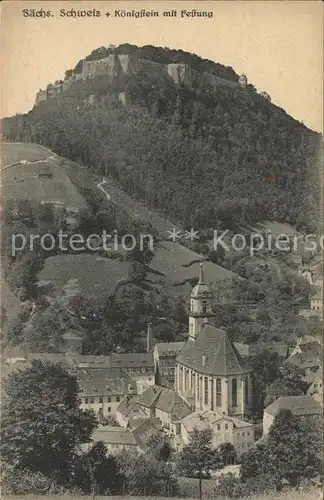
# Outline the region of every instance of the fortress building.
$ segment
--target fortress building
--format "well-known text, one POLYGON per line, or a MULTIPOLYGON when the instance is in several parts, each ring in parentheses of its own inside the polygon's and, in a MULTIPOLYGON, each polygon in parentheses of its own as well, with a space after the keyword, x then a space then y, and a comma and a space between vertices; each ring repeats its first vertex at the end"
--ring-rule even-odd
POLYGON ((245 74, 241 74, 243 75, 240 75, 238 82, 240 87, 242 88, 246 88, 248 84, 248 82, 247 78, 245 74))
MULTIPOLYGON (((148 59, 139 58, 133 53, 118 54, 114 51, 107 56, 93 60, 85 59, 78 64, 78 69, 65 71, 65 76, 63 81, 56 81, 55 84, 49 84, 45 90, 41 90, 37 93, 35 104, 36 106, 49 98, 56 97, 70 88, 72 84, 79 80, 91 80, 99 76, 103 76, 107 77, 107 83, 113 79, 145 72, 160 78, 170 78, 176 85, 184 85, 189 88, 199 85, 203 82, 216 89, 220 85, 247 88, 247 76, 241 75, 238 81, 229 80, 221 77, 215 72, 206 71, 202 72, 196 70, 189 65, 180 62, 164 63, 148 59)), ((112 45, 108 48, 115 49, 112 45)))
POLYGON ((266 92, 264 91, 260 93, 260 97, 261 96, 266 100, 270 102, 271 102, 271 98, 269 94, 266 92))

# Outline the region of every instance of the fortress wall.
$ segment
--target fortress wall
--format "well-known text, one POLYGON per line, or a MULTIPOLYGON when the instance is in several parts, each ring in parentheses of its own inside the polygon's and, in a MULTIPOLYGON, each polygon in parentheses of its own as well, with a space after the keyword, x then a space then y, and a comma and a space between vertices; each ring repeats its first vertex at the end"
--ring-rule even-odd
POLYGON ((166 75, 167 73, 167 69, 165 64, 145 59, 139 59, 138 61, 139 65, 138 69, 149 73, 153 73, 155 76, 162 77, 166 75))
POLYGON ((122 73, 127 74, 131 73, 130 72, 130 66, 133 61, 132 59, 131 61, 131 56, 128 54, 119 54, 118 57, 119 62, 121 67, 122 73))
POLYGON ((178 84, 180 83, 178 71, 178 64, 174 63, 172 63, 167 65, 167 71, 169 75, 173 80, 176 84, 178 84))
MULTIPOLYGON (((240 87, 239 83, 221 78, 215 74, 206 72, 202 73, 192 69, 189 65, 185 64, 175 63, 165 64, 150 60, 144 59, 138 59, 135 54, 111 54, 107 57, 99 60, 89 61, 83 60, 82 73, 73 74, 72 77, 65 79, 62 86, 62 91, 68 90, 74 81, 81 80, 92 79, 98 76, 106 75, 109 77, 134 74, 140 71, 152 73, 156 76, 161 77, 169 75, 176 84, 183 84, 188 87, 198 87, 203 83, 210 85, 216 89, 219 85, 224 85, 232 87, 240 87)), ((46 97, 36 95, 36 103, 52 96, 56 92, 48 89, 46 97)), ((271 100, 270 96, 263 94, 266 99, 271 100)), ((121 101, 126 100, 122 97, 121 101)))
POLYGON ((91 79, 95 77, 95 76, 107 74, 108 75, 114 75, 116 71, 116 58, 114 54, 112 54, 107 57, 99 60, 89 61, 84 61, 82 69, 82 79, 91 79))

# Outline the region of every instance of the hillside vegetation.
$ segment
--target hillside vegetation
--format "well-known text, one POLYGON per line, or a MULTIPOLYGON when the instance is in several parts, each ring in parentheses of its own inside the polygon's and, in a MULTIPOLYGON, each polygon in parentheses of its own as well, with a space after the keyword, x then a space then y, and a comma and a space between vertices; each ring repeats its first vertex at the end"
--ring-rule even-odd
MULTIPOLYGON (((212 88, 202 79, 200 85, 190 88, 176 84, 167 76, 158 76, 148 70, 140 70, 135 74, 109 78, 101 75, 90 81, 78 81, 68 90, 56 98, 42 103, 26 115, 5 119, 3 123, 3 131, 6 138, 12 141, 31 141, 46 145, 59 154, 88 166, 97 173, 111 175, 127 193, 187 228, 228 228, 238 223, 254 223, 267 218, 289 223, 312 230, 316 228, 316 215, 320 199, 319 164, 321 137, 257 94, 252 85, 245 89, 223 85, 212 88), (123 91, 129 103, 125 106, 118 97, 123 91), (94 104, 89 104, 89 95, 95 95, 94 104)), ((137 55, 160 62, 185 62, 193 67, 216 71, 212 63, 186 53, 153 47, 139 49, 137 55)), ((234 70, 219 66, 224 69, 217 74, 229 81, 238 80, 234 70)), ((90 59, 105 57, 107 49, 102 48, 92 52, 90 59)), ((134 51, 134 45, 115 49, 121 51, 134 51)))

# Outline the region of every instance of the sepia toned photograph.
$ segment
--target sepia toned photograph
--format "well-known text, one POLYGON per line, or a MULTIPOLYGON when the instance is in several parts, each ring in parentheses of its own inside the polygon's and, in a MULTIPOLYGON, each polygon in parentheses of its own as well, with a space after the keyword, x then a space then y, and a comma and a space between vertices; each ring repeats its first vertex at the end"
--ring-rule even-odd
POLYGON ((0 5, 1 110, 0 177, 1 197, 0 420, 1 499, 6 500, 312 500, 323 500, 323 114, 324 6, 318 0, 216 0, 34 1, 4 0, 0 5))

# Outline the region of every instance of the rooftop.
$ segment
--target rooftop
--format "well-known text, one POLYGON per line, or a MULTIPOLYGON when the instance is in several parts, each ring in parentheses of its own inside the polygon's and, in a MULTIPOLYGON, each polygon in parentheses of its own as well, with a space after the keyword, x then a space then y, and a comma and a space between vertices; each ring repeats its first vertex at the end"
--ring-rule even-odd
POLYGON ((188 405, 174 390, 163 388, 159 395, 155 405, 156 409, 170 414, 172 421, 180 420, 192 413, 192 409, 188 405))
POLYGON ((199 430, 208 429, 212 428, 216 423, 222 420, 225 420, 233 423, 234 428, 240 428, 253 427, 253 424, 237 418, 226 415, 226 416, 219 412, 215 412, 210 410, 204 411, 197 411, 191 414, 182 420, 182 423, 188 432, 192 432, 196 428, 199 430))
POLYGON ((303 395, 299 396, 290 396, 280 397, 266 408, 265 408, 264 412, 274 416, 282 409, 290 410, 294 415, 299 416, 313 415, 317 415, 322 413, 321 405, 310 395, 303 395))
POLYGON ((153 406, 157 400, 163 388, 156 385, 153 385, 149 387, 138 397, 138 404, 148 408, 154 407, 153 406))
POLYGON ((79 369, 75 372, 80 388, 82 396, 88 396, 114 394, 121 395, 131 393, 136 394, 136 382, 131 379, 124 369, 120 368, 115 368, 111 369, 107 368, 101 369, 97 368, 93 369, 79 369))
POLYGON ((138 412, 138 396, 136 395, 126 395, 122 400, 119 405, 117 410, 122 416, 126 417, 137 416, 138 412))
POLYGON ((98 427, 92 435, 92 440, 96 442, 101 441, 108 444, 115 444, 130 445, 137 446, 136 440, 132 432, 126 429, 122 428, 118 428, 114 429, 110 428, 98 427))
POLYGON ((161 356, 166 355, 171 355, 169 354, 174 353, 176 354, 180 353, 184 346, 186 342, 185 341, 181 341, 182 342, 166 342, 156 343, 155 347, 160 357, 161 356))
POLYGON ((120 367, 124 368, 139 367, 141 368, 146 367, 154 367, 154 362, 153 353, 141 353, 113 354, 108 356, 100 355, 97 356, 93 355, 73 355, 73 361, 76 366, 83 366, 87 365, 93 367, 109 367, 114 368, 120 367))
POLYGON ((201 331, 195 341, 188 341, 181 353, 177 356, 177 361, 203 373, 207 374, 224 376, 229 375, 238 375, 248 373, 249 369, 236 348, 230 341, 225 331, 208 324, 206 324, 201 331))

